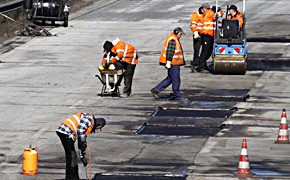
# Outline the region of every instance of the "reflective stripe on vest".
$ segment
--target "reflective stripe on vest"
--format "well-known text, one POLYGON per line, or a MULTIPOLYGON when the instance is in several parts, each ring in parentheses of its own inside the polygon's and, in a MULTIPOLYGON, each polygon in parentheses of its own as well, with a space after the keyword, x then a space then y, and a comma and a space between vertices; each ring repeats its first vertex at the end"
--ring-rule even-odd
POLYGON ((215 34, 215 31, 216 23, 214 18, 215 14, 215 12, 210 9, 208 9, 203 15, 203 24, 204 24, 203 28, 200 33, 201 34, 206 34, 212 36, 216 35, 215 34))
POLYGON ((137 53, 135 47, 127 43, 120 41, 115 45, 116 50, 115 51, 117 54, 117 56, 115 58, 118 60, 123 61, 129 64, 138 64, 137 53), (122 57, 118 57, 121 56, 121 55, 118 56, 118 53, 123 53, 122 54, 122 57))
POLYGON ((192 15, 190 19, 191 21, 190 20, 190 25, 191 29, 193 32, 196 31, 200 32, 203 28, 202 18, 202 14, 199 13, 199 11, 195 11, 192 15))
POLYGON ((182 48, 180 41, 179 41, 177 36, 173 33, 171 33, 167 38, 164 43, 164 47, 162 48, 161 55, 160 54, 159 62, 162 64, 166 64, 167 59, 166 58, 167 51, 168 45, 171 40, 174 40, 175 42, 175 48, 173 57, 171 63, 173 65, 183 65, 184 63, 183 53, 182 48))
POLYGON ((62 124, 66 125, 68 127, 74 132, 75 136, 77 135, 77 129, 80 122, 82 113, 78 113, 74 115, 69 117, 69 118, 63 121, 62 124))

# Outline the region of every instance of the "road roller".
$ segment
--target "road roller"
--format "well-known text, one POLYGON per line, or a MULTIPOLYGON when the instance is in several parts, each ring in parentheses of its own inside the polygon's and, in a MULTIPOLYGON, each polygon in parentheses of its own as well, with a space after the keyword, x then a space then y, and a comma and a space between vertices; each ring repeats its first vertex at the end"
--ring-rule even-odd
MULTIPOLYGON (((246 73, 247 65, 247 58, 248 44, 246 38, 246 31, 245 26, 246 22, 245 13, 245 0, 243 0, 243 20, 244 22, 242 26, 240 26, 240 21, 232 19, 227 19, 229 11, 229 4, 227 7, 225 18, 221 19, 221 21, 217 20, 216 23, 216 33, 213 48, 212 58, 213 60, 213 74, 234 74, 243 75, 246 73)), ((218 0, 216 0, 216 7, 218 7, 218 0)))

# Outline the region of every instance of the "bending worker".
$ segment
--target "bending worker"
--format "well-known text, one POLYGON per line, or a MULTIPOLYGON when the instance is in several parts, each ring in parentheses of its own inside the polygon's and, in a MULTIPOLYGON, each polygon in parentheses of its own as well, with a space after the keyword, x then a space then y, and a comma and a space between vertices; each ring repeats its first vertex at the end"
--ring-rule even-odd
POLYGON ((132 83, 135 70, 136 66, 138 63, 138 54, 135 48, 135 47, 130 44, 126 43, 122 41, 121 42, 119 38, 117 38, 113 41, 112 42, 113 46, 111 50, 111 52, 115 54, 116 56, 113 58, 112 58, 110 62, 115 65, 118 61, 119 62, 122 64, 125 71, 124 76, 124 84, 123 95, 120 97, 128 97, 131 95, 132 91, 132 83))
POLYGON ((117 56, 116 55, 115 53, 111 51, 114 46, 111 41, 106 41, 103 46, 104 55, 102 60, 102 64, 103 65, 99 66, 99 70, 103 70, 108 69, 119 70, 123 69, 123 65, 119 62, 117 61, 113 66, 109 66, 111 65, 110 63, 113 58, 117 56))
POLYGON ((192 72, 194 72, 194 69, 198 66, 199 62, 199 55, 201 46, 201 42, 200 33, 202 29, 203 25, 202 18, 203 11, 202 13, 202 8, 201 6, 198 10, 193 13, 190 19, 190 24, 191 30, 193 34, 193 48, 194 52, 193 57, 193 61, 190 62, 191 73, 192 72))
MULTIPOLYGON (((77 155, 75 149, 74 143, 78 138, 78 148, 80 151, 80 155, 85 156, 86 148, 87 147, 86 143, 86 139, 89 133, 95 133, 95 131, 104 127, 106 123, 105 119, 101 118, 96 118, 92 115, 88 113, 78 113, 71 116, 67 119, 63 121, 61 125, 56 131, 56 132, 59 137, 61 141, 65 151, 66 161, 66 177, 65 175, 66 180, 79 180, 78 168, 77 155)), ((87 165, 85 159, 81 159, 85 167, 87 165)))
POLYGON ((159 63, 167 68, 167 77, 156 86, 150 90, 155 98, 159 98, 158 94, 166 88, 172 83, 172 87, 173 93, 168 99, 169 100, 181 100, 180 86, 181 82, 180 73, 180 66, 185 65, 185 62, 183 54, 182 46, 179 40, 184 33, 182 29, 178 27, 173 30, 173 31, 166 39, 159 59, 159 63))

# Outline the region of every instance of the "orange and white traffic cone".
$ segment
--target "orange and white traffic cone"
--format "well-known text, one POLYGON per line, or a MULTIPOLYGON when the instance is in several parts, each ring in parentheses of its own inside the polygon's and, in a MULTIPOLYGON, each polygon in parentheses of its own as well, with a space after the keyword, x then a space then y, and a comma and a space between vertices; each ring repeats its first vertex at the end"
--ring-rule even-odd
POLYGON ((235 174, 235 177, 242 178, 249 178, 254 176, 250 173, 250 171, 249 158, 247 152, 247 143, 245 137, 243 140, 241 153, 240 156, 238 170, 237 174, 235 174))
POLYGON ((286 111, 284 108, 282 111, 280 126, 278 137, 276 142, 275 140, 275 143, 285 144, 289 144, 290 143, 289 141, 288 126, 286 118, 286 111))

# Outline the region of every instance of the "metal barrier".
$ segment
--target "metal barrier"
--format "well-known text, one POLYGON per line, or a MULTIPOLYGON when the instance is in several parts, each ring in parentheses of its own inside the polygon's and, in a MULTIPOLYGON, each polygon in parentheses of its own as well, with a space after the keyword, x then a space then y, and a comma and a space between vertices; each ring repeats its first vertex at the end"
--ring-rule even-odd
POLYGON ((3 13, 4 13, 16 10, 17 9, 19 9, 23 7, 23 0, 13 0, 15 1, 11 1, 6 3, 0 4, 0 12, 3 13))

